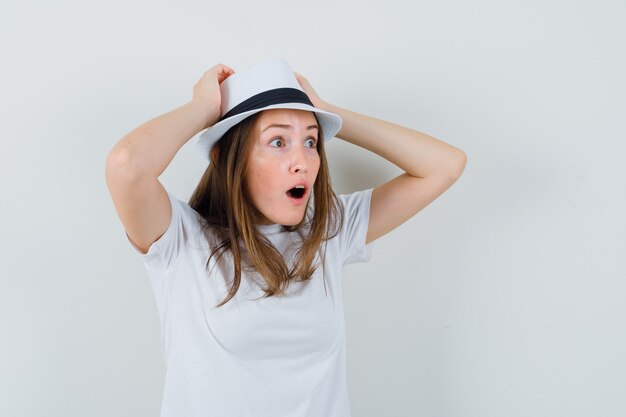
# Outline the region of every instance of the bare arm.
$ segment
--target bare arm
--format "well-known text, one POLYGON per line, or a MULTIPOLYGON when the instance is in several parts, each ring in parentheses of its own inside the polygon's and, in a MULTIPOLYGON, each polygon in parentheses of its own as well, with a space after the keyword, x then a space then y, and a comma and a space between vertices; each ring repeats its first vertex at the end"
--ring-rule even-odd
POLYGON ((208 120, 216 120, 220 115, 199 100, 192 100, 169 112, 148 121, 133 130, 122 138, 109 153, 109 159, 115 159, 126 164, 128 168, 141 175, 146 175, 156 178, 160 176, 171 162, 176 154, 189 139, 205 128, 208 120))
POLYGON ((368 243, 384 235, 409 219, 448 189, 461 175, 466 165, 467 157, 462 150, 423 133, 398 125, 348 110, 321 100, 304 77, 296 73, 298 80, 315 106, 340 115, 343 121, 341 129, 336 136, 351 143, 374 152, 402 169, 405 173, 373 189, 370 210, 370 218, 366 240, 368 243))
POLYGON ((171 221, 171 206, 167 192, 158 179, 184 144, 200 131, 212 125, 219 119, 221 98, 218 84, 234 72, 229 68, 219 64, 205 72, 194 88, 194 93, 191 101, 171 111, 144 123, 123 137, 113 148, 107 157, 105 177, 115 208, 129 238, 143 253, 147 252, 150 246, 164 234, 171 221))
POLYGON ((108 159, 118 159, 125 164, 130 163, 132 168, 143 175, 149 175, 155 178, 159 177, 165 170, 181 147, 192 137, 202 130, 211 126, 219 119, 221 98, 219 92, 219 84, 233 72, 230 68, 222 65, 217 65, 204 73, 202 77, 194 87, 194 95, 191 101, 169 112, 159 116, 144 123, 123 137, 110 152, 108 159))

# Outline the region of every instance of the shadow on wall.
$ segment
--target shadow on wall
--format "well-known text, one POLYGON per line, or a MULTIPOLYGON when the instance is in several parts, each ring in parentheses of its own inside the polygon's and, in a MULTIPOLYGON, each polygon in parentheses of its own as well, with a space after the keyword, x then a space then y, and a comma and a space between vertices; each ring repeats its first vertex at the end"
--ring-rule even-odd
POLYGON ((336 194, 342 194, 370 188, 377 186, 389 180, 402 173, 400 169, 384 159, 375 154, 357 146, 337 138, 332 138, 326 147, 326 152, 331 174, 331 179, 333 188, 336 194))

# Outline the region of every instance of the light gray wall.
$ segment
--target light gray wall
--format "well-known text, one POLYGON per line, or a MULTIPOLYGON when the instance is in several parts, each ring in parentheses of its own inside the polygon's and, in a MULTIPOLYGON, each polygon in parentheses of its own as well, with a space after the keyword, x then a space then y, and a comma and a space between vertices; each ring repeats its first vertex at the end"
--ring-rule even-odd
MULTIPOLYGON (((1 416, 157 416, 165 373, 160 352, 157 311, 144 267, 127 242, 104 182, 105 157, 116 141, 136 126, 187 102, 201 73, 219 61, 237 70, 271 57, 285 57, 295 70, 304 74, 324 99, 347 108, 422 131, 463 149, 469 158, 464 175, 451 189, 400 228, 379 240, 372 262, 346 267, 344 281, 348 339, 348 374, 353 416, 497 417, 626 416, 626 220, 625 118, 626 114, 626 5, 620 1, 355 1, 191 2, 39 2, 3 3, 0 9, 0 168, 1 172, 0 407, 1 416)), ((334 138, 329 150, 336 190, 342 193, 377 185, 399 173, 398 169, 374 155, 334 138)), ((204 168, 204 161, 189 142, 179 153, 160 180, 181 199, 188 199, 204 168)))

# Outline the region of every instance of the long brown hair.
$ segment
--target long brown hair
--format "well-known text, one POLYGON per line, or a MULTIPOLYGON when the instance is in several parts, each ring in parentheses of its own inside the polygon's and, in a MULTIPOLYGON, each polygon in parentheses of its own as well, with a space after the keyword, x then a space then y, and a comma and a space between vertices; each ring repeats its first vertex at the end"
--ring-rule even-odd
POLYGON ((210 163, 189 201, 189 205, 199 213, 205 221, 202 226, 204 234, 212 248, 206 264, 207 270, 211 259, 215 256, 217 262, 229 251, 232 255, 234 271, 233 283, 227 297, 215 307, 221 307, 236 295, 241 281, 242 265, 257 272, 265 279, 264 298, 276 295, 285 295, 284 291, 292 280, 301 281, 309 280, 319 265, 313 263, 319 252, 322 268, 325 258, 326 241, 336 235, 342 226, 343 218, 340 202, 332 190, 327 160, 325 155, 322 129, 318 130, 317 150, 320 158, 320 165, 313 192, 312 215, 308 209, 300 224, 293 226, 284 226, 290 231, 297 231, 301 237, 301 246, 295 250, 294 264, 289 268, 281 254, 266 237, 256 231, 262 215, 254 206, 249 195, 245 179, 258 119, 263 112, 258 112, 232 127, 215 145, 210 155, 210 163))

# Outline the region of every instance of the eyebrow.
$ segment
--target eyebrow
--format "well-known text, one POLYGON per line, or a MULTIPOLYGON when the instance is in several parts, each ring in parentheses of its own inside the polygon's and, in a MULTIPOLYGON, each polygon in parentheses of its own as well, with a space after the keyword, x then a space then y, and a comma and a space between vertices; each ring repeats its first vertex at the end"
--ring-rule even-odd
MULTIPOLYGON (((292 125, 286 124, 271 124, 263 129, 262 132, 263 132, 271 128, 275 127, 287 129, 292 129, 292 125)), ((316 129, 320 130, 319 129, 318 125, 311 125, 307 127, 307 130, 316 129)))

